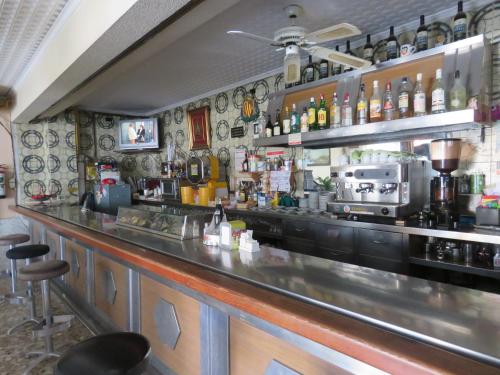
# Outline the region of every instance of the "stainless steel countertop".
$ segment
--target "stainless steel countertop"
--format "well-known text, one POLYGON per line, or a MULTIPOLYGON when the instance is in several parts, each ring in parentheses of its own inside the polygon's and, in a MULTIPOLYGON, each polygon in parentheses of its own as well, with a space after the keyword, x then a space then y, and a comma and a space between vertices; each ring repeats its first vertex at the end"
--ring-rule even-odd
MULTIPOLYGON (((269 209, 265 209, 253 210, 255 209, 243 210, 232 209, 226 211, 233 214, 263 217, 269 217, 290 220, 296 220, 350 227, 370 229, 407 234, 425 236, 430 236, 455 240, 478 242, 494 244, 500 244, 500 231, 471 228, 467 228, 458 230, 453 230, 428 228, 410 224, 404 226, 374 223, 331 218, 324 215, 294 215, 284 214, 277 210, 269 209)), ((163 204, 177 206, 183 206, 180 202, 168 201, 147 201, 141 200, 141 203, 159 205, 163 204)), ((198 207, 196 206, 186 205, 190 207, 198 207)), ((204 210, 208 207, 202 207, 204 210)))
POLYGON ((113 216, 93 212, 83 213, 76 207, 50 207, 38 206, 28 208, 51 217, 114 237, 145 248, 175 257, 318 306, 402 335, 423 342, 500 367, 500 296, 494 294, 338 262, 267 247, 262 247, 259 253, 247 257, 237 251, 225 251, 203 245, 201 239, 182 241, 166 239, 115 225, 113 216))

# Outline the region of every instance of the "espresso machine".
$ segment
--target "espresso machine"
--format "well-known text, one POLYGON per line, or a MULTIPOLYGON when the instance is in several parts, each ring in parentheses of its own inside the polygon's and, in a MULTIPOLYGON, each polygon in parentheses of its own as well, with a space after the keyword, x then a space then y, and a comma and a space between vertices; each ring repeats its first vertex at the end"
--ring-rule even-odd
POLYGON ((337 188, 337 196, 335 201, 328 203, 328 211, 340 215, 359 215, 393 219, 400 218, 405 218, 429 205, 429 187, 428 182, 431 177, 431 170, 429 161, 423 160, 412 160, 405 162, 397 162, 385 164, 374 164, 350 165, 335 167, 331 167, 331 177, 337 188))
POLYGON ((430 152, 432 167, 435 171, 439 172, 439 175, 432 178, 430 187, 431 191, 431 211, 436 215, 436 221, 438 226, 446 226, 450 228, 454 228, 454 223, 458 222, 458 204, 457 200, 458 194, 458 179, 450 175, 457 169, 459 164, 461 149, 461 139, 453 138, 448 139, 441 139, 433 140, 430 145, 430 152))

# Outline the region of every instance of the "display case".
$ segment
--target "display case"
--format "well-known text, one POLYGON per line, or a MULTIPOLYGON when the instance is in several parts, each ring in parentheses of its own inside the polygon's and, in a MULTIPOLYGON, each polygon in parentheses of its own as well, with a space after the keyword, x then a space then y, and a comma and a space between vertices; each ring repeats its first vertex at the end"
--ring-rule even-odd
POLYGON ((211 222, 212 214, 189 208, 141 206, 141 207, 119 207, 116 223, 119 225, 150 232, 163 236, 174 238, 182 240, 202 237, 203 233, 204 224, 211 222))

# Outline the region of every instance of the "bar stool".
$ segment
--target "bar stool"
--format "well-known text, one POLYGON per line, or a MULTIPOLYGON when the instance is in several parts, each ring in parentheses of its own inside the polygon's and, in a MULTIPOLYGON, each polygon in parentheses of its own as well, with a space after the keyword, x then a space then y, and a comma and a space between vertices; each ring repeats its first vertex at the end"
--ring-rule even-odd
MULTIPOLYGON (((9 250, 12 250, 16 245, 30 241, 30 236, 26 234, 11 234, 0 237, 0 246, 9 246, 9 250)), ((11 268, 10 270, 11 282, 11 292, 15 294, 15 278, 12 277, 13 271, 13 263, 11 260, 10 264, 11 268)), ((4 296, 2 296, 2 303, 5 302, 4 296)), ((2 271, 2 274, 5 275, 6 271, 2 271)), ((15 261, 14 264, 15 266, 15 261)))
POLYGON ((54 351, 52 336, 53 334, 70 328, 74 315, 63 315, 53 316, 50 305, 50 295, 49 280, 60 276, 68 272, 70 268, 67 262, 60 260, 48 260, 30 264, 20 269, 18 274, 19 280, 32 281, 41 281, 41 285, 43 312, 43 319, 33 330, 33 337, 43 337, 45 342, 45 346, 43 351, 28 352, 26 356, 39 356, 31 362, 23 374, 29 374, 31 370, 44 360, 51 357, 58 357, 61 355, 54 351))
POLYGON ((14 331, 28 323, 37 324, 40 322, 36 319, 35 299, 33 295, 33 286, 31 281, 28 281, 27 291, 25 295, 19 294, 17 292, 17 269, 16 260, 25 259, 26 265, 30 264, 32 258, 42 257, 48 253, 50 249, 48 245, 26 245, 13 248, 7 251, 6 255, 9 260, 10 258, 12 277, 12 293, 3 296, 12 304, 29 304, 29 314, 28 318, 24 319, 13 327, 8 330, 6 334, 11 335, 14 331))
POLYGON ((96 336, 83 341, 68 349, 59 360, 54 371, 55 375, 104 375, 108 374, 119 375, 138 375, 143 373, 149 365, 151 350, 149 342, 145 336, 136 333, 128 332, 119 332, 96 336))

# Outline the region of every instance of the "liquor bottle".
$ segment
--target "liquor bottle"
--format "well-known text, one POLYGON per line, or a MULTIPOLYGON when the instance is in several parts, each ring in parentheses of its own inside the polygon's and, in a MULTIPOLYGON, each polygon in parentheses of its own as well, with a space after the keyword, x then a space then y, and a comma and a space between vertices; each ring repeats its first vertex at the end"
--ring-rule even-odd
POLYGON ((466 89, 462 82, 460 75, 460 71, 458 69, 455 73, 455 78, 454 83, 451 89, 449 94, 450 98, 450 110, 458 110, 465 109, 467 100, 466 89))
POLYGON ((467 17, 465 13, 463 11, 463 2, 459 0, 458 5, 458 11, 454 18, 453 25, 453 40, 456 41, 464 39, 467 37, 467 17))
POLYGON ((442 70, 437 68, 436 73, 436 78, 433 85, 432 90, 432 105, 431 110, 433 114, 445 112, 446 110, 445 91, 442 82, 442 70))
POLYGON ((289 111, 288 107, 285 107, 285 111, 283 119, 283 134, 289 134, 291 130, 291 120, 289 111))
POLYGON ((310 100, 308 111, 308 123, 309 131, 316 130, 317 124, 317 112, 316 105, 314 97, 311 97, 310 100))
POLYGON ((325 99, 323 94, 321 94, 320 97, 320 102, 318 110, 318 127, 320 130, 328 128, 327 127, 327 112, 325 99))
POLYGON ((352 109, 350 103, 350 97, 348 92, 347 91, 344 95, 344 99, 342 107, 341 116, 341 122, 342 126, 350 126, 353 124, 352 117, 352 109))
POLYGON ((292 104, 291 124, 291 133, 299 133, 300 131, 300 118, 298 113, 296 107, 295 103, 292 104))
POLYGON ((384 120, 386 121, 393 120, 395 117, 395 109, 393 97, 392 92, 392 86, 391 81, 387 82, 386 87, 384 94, 383 106, 384 120))
MULTIPOLYGON (((343 70, 343 66, 341 64, 337 63, 333 64, 332 65, 332 76, 342 74, 343 70)), ((338 44, 335 48, 335 51, 339 52, 339 47, 338 44)))
POLYGON ((420 25, 417 30, 416 37, 416 50, 417 52, 427 50, 428 46, 428 29, 426 25, 425 24, 425 16, 421 14, 420 19, 420 25))
POLYGON ((244 172, 248 172, 249 170, 248 153, 245 153, 245 158, 242 164, 242 171, 244 172))
POLYGON ((380 91, 379 84, 377 80, 373 80, 373 88, 372 95, 370 99, 370 116, 369 120, 370 122, 374 122, 381 121, 382 119, 382 99, 380 91))
POLYGON ((273 125, 271 121, 271 115, 268 115, 268 119, 265 128, 265 133, 266 137, 272 137, 273 133, 273 125))
POLYGON ((333 128, 338 128, 340 125, 341 110, 341 106, 339 105, 338 100, 337 93, 335 92, 334 91, 332 101, 330 107, 330 127, 333 128))
POLYGON ((427 114, 426 109, 426 94, 422 82, 422 73, 418 73, 417 75, 413 101, 414 115, 417 116, 422 116, 427 114))
MULTIPOLYGON (((350 46, 350 40, 347 40, 346 43, 346 49, 344 53, 345 53, 349 55, 355 56, 355 54, 351 51, 350 46)), ((354 69, 351 67, 344 67, 344 72, 352 71, 354 69)))
POLYGON ((305 78, 305 82, 313 82, 314 80, 314 66, 312 62, 312 57, 313 56, 309 55, 309 62, 305 69, 305 73, 304 74, 305 78))
POLYGON ((369 34, 367 34, 366 39, 366 43, 363 48, 363 57, 364 59, 369 61, 373 61, 373 46, 371 43, 371 35, 369 34))
POLYGON ((308 110, 307 107, 303 107, 303 112, 300 118, 300 132, 303 133, 308 132, 309 130, 308 120, 309 120, 308 110))
POLYGON ((280 109, 277 109, 276 111, 276 115, 274 124, 273 129, 273 136, 278 136, 282 134, 281 122, 280 117, 280 109))
POLYGON ((320 61, 319 68, 319 79, 328 78, 329 64, 328 60, 323 59, 320 61))
POLYGON ((386 46, 387 58, 388 60, 397 58, 399 50, 398 41, 395 35, 394 34, 394 26, 390 26, 390 32, 389 37, 388 37, 386 46))
POLYGON ((407 77, 403 77, 399 86, 398 91, 398 102, 399 118, 406 118, 411 116, 411 108, 410 106, 411 102, 410 98, 411 98, 412 89, 411 85, 408 80, 407 77))
POLYGON ((367 123, 367 100, 365 94, 365 85, 361 83, 359 97, 357 103, 357 123, 361 125, 367 123))

